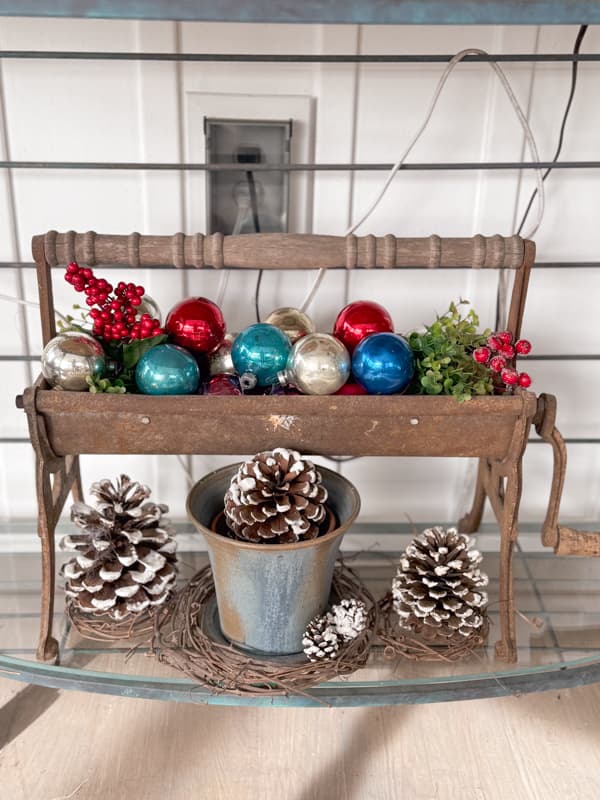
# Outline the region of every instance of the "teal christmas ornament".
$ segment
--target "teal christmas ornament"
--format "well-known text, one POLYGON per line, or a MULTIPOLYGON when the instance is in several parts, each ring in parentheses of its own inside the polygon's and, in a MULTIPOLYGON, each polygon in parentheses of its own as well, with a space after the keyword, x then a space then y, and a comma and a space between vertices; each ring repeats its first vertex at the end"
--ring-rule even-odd
POLYGON ((414 360, 412 352, 408 344, 404 338, 397 334, 389 332, 379 332, 365 338, 359 343, 354 351, 352 359, 352 371, 356 381, 364 387, 369 394, 391 394, 402 392, 411 382, 414 372, 414 360))
POLYGON ((238 375, 251 374, 256 377, 258 386, 270 386, 278 383, 278 373, 285 369, 291 346, 289 337, 275 326, 267 323, 256 323, 243 330, 236 338, 232 346, 231 353, 233 364, 238 375))
POLYGON ((136 367, 135 378, 139 390, 144 394, 157 395, 171 395, 192 394, 196 392, 199 386, 200 374, 199 368, 193 356, 183 348, 173 344, 162 344, 154 347, 145 353, 140 359, 136 367))

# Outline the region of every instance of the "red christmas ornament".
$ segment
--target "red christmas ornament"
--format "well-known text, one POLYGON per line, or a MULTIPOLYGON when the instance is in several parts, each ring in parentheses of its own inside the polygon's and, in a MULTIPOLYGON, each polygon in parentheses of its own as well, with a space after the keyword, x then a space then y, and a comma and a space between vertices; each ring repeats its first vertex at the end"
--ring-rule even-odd
POLYGON ((225 323, 222 313, 216 304, 204 297, 192 297, 182 301, 172 308, 167 317, 165 327, 168 333, 172 336, 175 343, 192 351, 210 353, 217 349, 223 341, 225 333, 225 323))
POLYGON ((232 380, 232 376, 226 375, 216 375, 209 381, 207 393, 210 395, 217 395, 224 396, 229 395, 240 396, 242 393, 236 380, 232 380))
POLYGON ((348 305, 339 313, 334 325, 333 335, 342 342, 351 354, 362 339, 371 334, 382 332, 393 332, 394 328, 391 317, 387 310, 377 303, 370 301, 356 301, 348 305))
POLYGON ((357 383, 350 382, 345 384, 333 394, 337 395, 367 395, 368 393, 364 387, 357 383))

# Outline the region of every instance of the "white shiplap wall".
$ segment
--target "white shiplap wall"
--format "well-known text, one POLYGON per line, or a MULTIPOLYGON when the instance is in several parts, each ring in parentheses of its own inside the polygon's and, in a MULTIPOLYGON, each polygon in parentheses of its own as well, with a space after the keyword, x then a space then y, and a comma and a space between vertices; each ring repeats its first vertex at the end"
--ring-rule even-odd
MULTIPOLYGON (((156 161, 203 160, 203 115, 294 117, 294 161, 394 161, 420 122, 444 65, 298 65, 7 60, 1 66, 0 158, 99 161, 156 161)), ((471 45, 495 52, 570 51, 576 28, 286 26, 1 19, 1 49, 294 53, 451 53, 471 45)), ((28 260, 31 235, 51 228, 120 233, 166 233, 204 230, 204 178, 203 174, 16 170, 0 172, 0 260, 28 260)), ((408 235, 510 234, 534 184, 532 172, 411 173, 401 174, 361 233, 408 235)), ((450 79, 429 127, 410 157, 415 161, 518 160, 524 153, 523 135, 500 85, 486 64, 461 65, 450 79)), ((368 297, 388 305, 399 331, 406 332, 461 295, 470 298, 486 324, 493 325, 496 276, 453 271, 436 274, 412 271, 405 274, 328 274, 312 311, 320 328, 329 331, 337 310, 348 300, 368 297)), ((457 460, 362 459, 343 466, 363 495, 363 521, 454 519, 463 512, 473 476, 469 463, 457 460)), ((532 277, 524 331, 539 352, 600 352, 596 310, 600 296, 600 270, 541 271, 532 277)), ((548 182, 547 213, 537 238, 539 260, 597 260, 599 176, 592 171, 557 171, 548 182)), ((384 176, 364 173, 292 175, 292 226, 296 230, 341 234, 371 199, 384 176)), ((535 389, 559 395, 560 425, 565 436, 595 436, 599 428, 600 362, 531 363, 535 389)), ((570 64, 517 64, 504 67, 521 103, 527 109, 542 158, 552 157, 569 86, 570 64)), ((83 457, 84 483, 125 470, 152 485, 157 498, 171 504, 173 517, 184 517, 185 477, 174 457, 83 457)), ((597 520, 600 515, 600 446, 572 445, 563 508, 564 520, 597 520)), ((35 515, 32 454, 28 445, 0 444, 0 519, 6 522, 35 515)), ((598 66, 583 63, 562 158, 597 158, 600 109, 597 102, 598 66)), ((0 300, 2 353, 40 353, 40 333, 37 312, 0 300)), ((140 278, 165 311, 187 293, 216 294, 218 275, 146 272, 140 278)), ((541 520, 551 468, 549 448, 536 445, 527 451, 522 520, 541 520)), ((4 363, 0 403, 0 435, 26 436, 25 416, 14 409, 14 397, 31 379, 27 364, 4 363)), ((266 274, 261 309, 300 303, 310 278, 266 274)), ((231 331, 251 322, 252 275, 235 275, 223 306, 231 331)), ((0 271, 0 292, 36 301, 34 274, 0 271)), ((72 289, 57 278, 56 303, 64 312, 74 301, 72 289)), ((194 457, 196 477, 231 458, 194 457)), ((583 51, 598 50, 600 31, 589 29, 583 51)))

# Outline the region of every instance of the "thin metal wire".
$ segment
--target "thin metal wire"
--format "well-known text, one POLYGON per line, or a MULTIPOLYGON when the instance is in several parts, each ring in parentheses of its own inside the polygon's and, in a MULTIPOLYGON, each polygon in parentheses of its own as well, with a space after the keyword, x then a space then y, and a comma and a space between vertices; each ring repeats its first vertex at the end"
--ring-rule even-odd
MULTIPOLYGON (((13 169, 74 170, 171 171, 240 172, 239 165, 234 163, 164 162, 96 162, 0 160, 0 168, 13 169)), ((561 161, 543 161, 463 162, 430 162, 404 163, 399 167, 399 171, 468 171, 528 169, 532 170, 547 169, 600 169, 600 160, 561 161)), ((394 165, 390 163, 359 163, 341 162, 339 163, 320 163, 260 164, 253 165, 253 172, 303 172, 326 171, 389 171, 394 165)))
MULTIPOLYGON (((305 54, 186 53, 153 52, 139 53, 134 52, 17 50, 0 50, 0 58, 7 59, 125 61, 193 62, 270 63, 365 63, 384 64, 447 63, 453 58, 452 54, 334 54, 327 55, 305 54)), ((596 61, 600 60, 600 54, 543 53, 545 54, 523 53, 519 54, 481 54, 466 56, 464 61, 474 63, 504 62, 508 63, 531 62, 557 62, 596 61)))

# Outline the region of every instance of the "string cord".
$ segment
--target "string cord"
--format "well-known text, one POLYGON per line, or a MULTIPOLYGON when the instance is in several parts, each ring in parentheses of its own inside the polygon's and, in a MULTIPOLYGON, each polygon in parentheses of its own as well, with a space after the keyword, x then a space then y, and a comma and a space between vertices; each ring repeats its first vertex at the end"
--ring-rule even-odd
MULTIPOLYGON (((571 83, 567 103, 563 115, 560 128, 559 137, 555 153, 551 160, 552 164, 556 163, 563 148, 566 125, 569 117, 575 93, 577 82, 579 61, 573 60, 571 70, 571 83)), ((516 233, 520 235, 536 197, 539 189, 535 187, 530 197, 516 233)), ((575 55, 579 54, 582 43, 589 25, 581 25, 577 34, 572 52, 575 55)), ((542 181, 544 183, 554 168, 551 166, 546 168, 542 176, 542 181)))
MULTIPOLYGON (((576 90, 579 62, 573 60, 571 70, 571 80, 569 94, 560 127, 559 137, 555 153, 552 159, 552 164, 556 163, 563 147, 565 130, 576 90)), ((508 296, 508 282, 506 274, 503 270, 499 272, 496 303, 495 330, 503 329, 506 324, 508 296)), ((516 234, 520 235, 538 193, 537 185, 533 190, 520 222, 516 230, 516 234)), ((580 52, 581 45, 587 31, 588 25, 581 25, 578 31, 572 51, 575 56, 580 52)), ((552 165, 543 172, 542 179, 543 185, 553 169, 552 165)))
MULTIPOLYGON (((378 194, 364 213, 350 227, 344 235, 353 234, 369 217, 377 207, 383 198, 397 173, 425 130, 432 116, 442 91, 450 75, 456 66, 468 55, 488 55, 486 51, 476 48, 468 48, 456 54, 447 65, 437 85, 422 123, 419 127, 402 154, 392 167, 378 194)), ((495 73, 500 81, 510 101, 514 111, 523 129, 532 160, 538 163, 540 159, 534 136, 524 113, 502 68, 496 62, 486 62, 495 73)), ((544 184, 542 178, 542 169, 536 170, 538 208, 537 221, 528 233, 526 238, 532 237, 539 227, 543 218, 545 206, 544 184)), ((300 308, 303 312, 311 305, 327 270, 323 268, 318 271, 316 277, 300 308)))

